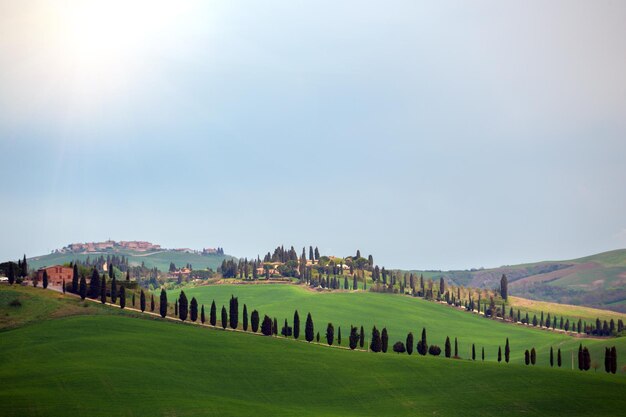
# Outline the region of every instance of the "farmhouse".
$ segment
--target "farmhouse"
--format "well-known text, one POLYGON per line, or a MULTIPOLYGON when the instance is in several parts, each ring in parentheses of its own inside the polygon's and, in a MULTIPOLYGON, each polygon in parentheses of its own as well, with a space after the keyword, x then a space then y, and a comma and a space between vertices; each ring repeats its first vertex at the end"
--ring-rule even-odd
POLYGON ((47 272, 49 285, 62 285, 64 279, 67 282, 71 282, 73 274, 73 269, 71 268, 59 265, 54 266, 40 268, 37 272, 37 276, 40 282, 43 281, 43 275, 45 270, 47 272))

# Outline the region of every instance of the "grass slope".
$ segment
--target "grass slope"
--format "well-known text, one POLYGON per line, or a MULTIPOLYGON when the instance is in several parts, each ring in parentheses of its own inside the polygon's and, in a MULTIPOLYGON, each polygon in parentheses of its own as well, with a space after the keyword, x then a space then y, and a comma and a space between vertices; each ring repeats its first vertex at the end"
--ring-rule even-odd
POLYGON ((233 258, 228 255, 206 255, 173 251, 143 252, 138 252, 119 250, 120 251, 86 254, 62 253, 53 253, 28 259, 29 268, 35 269, 46 266, 68 263, 77 259, 83 261, 89 257, 93 260, 101 255, 106 258, 107 254, 123 255, 129 258, 129 263, 134 266, 139 266, 143 262, 147 268, 157 267, 160 271, 169 271, 170 262, 174 262, 177 267, 184 267, 188 262, 192 265, 194 269, 203 269, 210 268, 215 271, 221 264, 223 260, 233 258))
MULTIPOLYGON (((344 347, 347 343, 350 325, 363 326, 369 340, 373 324, 380 328, 387 327, 389 334, 389 346, 398 340, 404 341, 408 332, 412 331, 417 341, 424 326, 427 330, 428 344, 437 344, 443 349, 446 335, 454 342, 454 337, 458 337, 460 357, 468 358, 472 343, 476 344, 477 357, 480 357, 480 348, 485 347, 487 361, 496 361, 499 346, 503 347, 508 336, 512 348, 511 359, 513 363, 522 364, 525 349, 536 348, 538 353, 537 365, 549 366, 549 350, 551 346, 562 349, 565 366, 571 366, 570 354, 577 351, 580 342, 591 349, 592 359, 603 365, 604 346, 617 346, 620 367, 626 364, 626 338, 598 339, 572 337, 564 334, 525 326, 503 323, 433 302, 406 296, 366 292, 314 292, 300 286, 275 284, 271 285, 218 285, 189 288, 185 290, 189 300, 194 297, 208 310, 213 299, 217 303, 218 317, 222 304, 227 308, 231 295, 238 296, 240 309, 247 303, 249 314, 253 309, 276 318, 281 328, 286 317, 291 326, 295 308, 299 311, 302 330, 308 311, 312 314, 316 330, 323 339, 328 321, 332 322, 337 333, 337 327, 341 327, 344 347)), ((179 290, 169 291, 168 298, 171 302, 179 295, 179 290)))
POLYGON ((73 317, 43 322, 4 333, 0 341, 0 381, 11 381, 0 392, 0 415, 5 416, 224 416, 252 415, 259 416, 362 416, 469 415, 485 416, 496 415, 611 416, 626 408, 626 379, 614 376, 490 363, 486 364, 402 355, 353 352, 246 334, 219 331, 174 323, 102 315, 73 317))

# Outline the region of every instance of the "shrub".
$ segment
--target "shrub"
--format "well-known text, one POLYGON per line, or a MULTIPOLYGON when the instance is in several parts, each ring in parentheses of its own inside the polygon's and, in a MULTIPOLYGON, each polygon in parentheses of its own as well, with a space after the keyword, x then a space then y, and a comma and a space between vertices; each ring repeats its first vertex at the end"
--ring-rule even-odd
POLYGON ((393 351, 397 353, 404 353, 406 350, 404 343, 400 341, 398 341, 394 343, 393 347, 393 351))
POLYGON ((441 353, 441 349, 439 346, 435 345, 431 345, 428 349, 428 353, 431 355, 435 356, 439 356, 441 353))

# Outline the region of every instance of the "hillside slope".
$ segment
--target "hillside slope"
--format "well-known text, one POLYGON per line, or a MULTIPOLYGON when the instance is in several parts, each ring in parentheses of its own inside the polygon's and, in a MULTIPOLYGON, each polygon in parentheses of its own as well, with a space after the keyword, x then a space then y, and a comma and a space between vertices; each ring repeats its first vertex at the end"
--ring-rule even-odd
POLYGON ((497 288, 502 274, 506 274, 509 282, 509 290, 511 294, 526 298, 607 309, 626 313, 626 248, 571 260, 559 261, 547 261, 485 269, 461 271, 431 272, 427 275, 436 279, 442 276, 454 283, 465 286, 487 288, 497 288))
POLYGON ((221 264, 224 259, 232 259, 233 257, 229 255, 219 255, 215 254, 207 255, 168 250, 149 252, 135 252, 127 250, 116 250, 116 251, 96 253, 53 253, 28 259, 29 268, 36 269, 45 266, 67 263, 76 260, 85 261, 89 256, 92 260, 102 255, 105 257, 109 254, 128 257, 130 266, 138 266, 143 263, 148 268, 153 268, 155 267, 161 271, 168 271, 171 262, 174 262, 177 267, 183 267, 188 263, 192 265, 194 269, 201 269, 210 268, 215 271, 221 264))
MULTIPOLYGON (((40 321, 24 327, 2 332, 0 339, 0 380, 12 382, 0 389, 0 416, 102 416, 121 415, 144 416, 227 416, 247 415, 266 416, 373 416, 456 415, 483 416, 518 415, 533 416, 612 416, 626 407, 626 379, 622 373, 616 375, 510 364, 391 354, 379 354, 330 348, 296 341, 223 331, 178 323, 135 318, 123 315, 99 314, 40 321)), ((50 291, 31 289, 32 297, 47 297, 50 291)), ((116 308, 102 307, 105 311, 118 312, 116 308)))

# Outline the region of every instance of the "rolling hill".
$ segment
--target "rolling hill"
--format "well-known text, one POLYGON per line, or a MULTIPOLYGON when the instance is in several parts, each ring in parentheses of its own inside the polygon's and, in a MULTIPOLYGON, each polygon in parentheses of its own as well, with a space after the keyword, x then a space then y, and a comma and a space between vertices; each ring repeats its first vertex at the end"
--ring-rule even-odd
MULTIPOLYGON (((436 279, 442 276, 458 285, 483 288, 497 288, 502 274, 506 274, 509 282, 509 290, 511 294, 532 299, 593 307, 626 312, 626 248, 571 260, 559 261, 547 261, 485 269, 458 271, 428 272, 424 275, 436 279)), ((425 271, 413 271, 419 273, 425 271)))
POLYGON ((163 250, 147 252, 138 252, 121 249, 91 253, 53 253, 46 255, 33 257, 28 259, 29 268, 36 269, 45 266, 67 263, 77 260, 85 261, 89 256, 92 260, 100 256, 115 255, 128 257, 130 266, 138 266, 143 263, 147 268, 153 268, 155 267, 161 271, 168 271, 171 262, 174 262, 177 267, 182 267, 189 263, 196 269, 201 269, 210 268, 215 271, 225 259, 232 259, 233 257, 229 255, 218 255, 216 254, 204 255, 200 253, 193 253, 171 250, 163 250))
MULTIPOLYGON (((22 299, 21 314, 33 316, 31 309, 48 297, 62 311, 69 305, 83 309, 52 320, 48 315, 0 334, 0 380, 11 381, 0 390, 0 416, 101 416, 122 415, 145 416, 225 416, 244 415, 271 416, 374 416, 387 415, 492 416, 511 415, 614 416, 626 407, 626 379, 623 373, 608 375, 603 372, 585 372, 510 364, 391 354, 377 354, 333 348, 285 339, 222 331, 203 326, 136 317, 117 308, 82 302, 73 297, 33 288, 20 288, 13 291, 22 299)), ((12 308, 1 302, 0 310, 12 308)), ((0 294, 8 290, 2 285, 0 294)))

